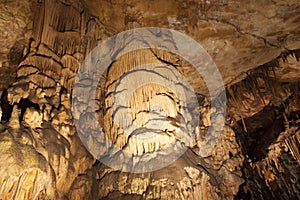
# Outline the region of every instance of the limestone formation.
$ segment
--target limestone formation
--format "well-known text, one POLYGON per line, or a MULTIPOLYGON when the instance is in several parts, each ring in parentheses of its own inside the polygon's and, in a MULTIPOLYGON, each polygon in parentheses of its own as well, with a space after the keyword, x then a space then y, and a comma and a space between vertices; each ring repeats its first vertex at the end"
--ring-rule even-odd
POLYGON ((161 0, 151 1, 129 0, 38 0, 8 1, 0 0, 0 88, 1 100, 0 119, 0 199, 185 199, 300 199, 300 129, 300 87, 299 83, 300 71, 300 4, 298 0, 255 1, 221 0, 161 0), (189 60, 175 52, 185 46, 185 55, 195 51, 170 29, 187 35, 202 46, 219 70, 208 67, 205 52, 189 60), (215 80, 220 72, 225 86, 211 91, 210 85, 217 85, 215 80), (142 35, 137 34, 138 28, 159 27, 155 29, 146 28, 142 35), (193 65, 193 61, 204 67, 201 72, 193 65), (114 35, 131 29, 121 38, 114 35), (98 63, 107 63, 107 68, 102 70, 98 63), (104 43, 108 45, 100 49, 94 48, 104 43))

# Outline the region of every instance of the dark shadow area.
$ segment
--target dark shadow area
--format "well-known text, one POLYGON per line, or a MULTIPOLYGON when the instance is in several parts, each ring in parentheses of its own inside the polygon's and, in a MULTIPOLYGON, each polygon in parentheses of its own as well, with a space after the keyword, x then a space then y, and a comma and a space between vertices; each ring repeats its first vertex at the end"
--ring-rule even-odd
POLYGON ((284 131, 284 121, 283 116, 277 114, 283 111, 279 108, 270 106, 266 106, 263 110, 253 116, 249 118, 244 119, 248 132, 243 131, 243 126, 240 120, 234 128, 239 134, 239 138, 241 141, 245 150, 246 155, 248 155, 250 159, 254 161, 258 161, 264 158, 267 154, 267 149, 271 144, 275 142, 280 133, 284 131))
POLYGON ((1 104, 2 114, 1 121, 8 121, 11 116, 12 111, 13 107, 13 106, 9 104, 8 99, 8 94, 7 89, 4 89, 1 96, 1 104))
POLYGON ((39 105, 32 102, 28 99, 24 99, 22 98, 18 104, 18 109, 22 110, 21 111, 21 115, 20 113, 19 120, 22 121, 23 119, 24 114, 26 110, 26 109, 31 107, 37 109, 35 110, 39 110, 39 105))

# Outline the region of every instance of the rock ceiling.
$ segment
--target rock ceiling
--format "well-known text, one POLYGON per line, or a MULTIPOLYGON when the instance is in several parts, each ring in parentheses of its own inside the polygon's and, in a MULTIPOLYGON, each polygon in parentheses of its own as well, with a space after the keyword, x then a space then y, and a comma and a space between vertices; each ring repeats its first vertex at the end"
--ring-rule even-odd
POLYGON ((0 199, 275 199, 300 199, 300 128, 300 84, 300 2, 296 0, 247 0, 243 1, 231 0, 143 0, 30 0, 16 1, 0 0, 0 81, 1 101, 0 148, 0 199), (182 34, 191 37, 192 41, 202 46, 205 52, 198 54, 197 47, 190 43, 183 54, 178 54, 186 41, 181 38, 182 34), (125 52, 127 48, 136 44, 148 47, 125 52), (218 75, 224 83, 214 91, 209 89, 217 84, 218 75), (204 66, 213 64, 216 68, 200 68, 200 74, 197 65, 204 66), (104 69, 96 67, 107 62, 108 66, 104 69), (196 55, 189 60, 186 55, 196 55), (144 30, 141 36, 139 30, 144 30))

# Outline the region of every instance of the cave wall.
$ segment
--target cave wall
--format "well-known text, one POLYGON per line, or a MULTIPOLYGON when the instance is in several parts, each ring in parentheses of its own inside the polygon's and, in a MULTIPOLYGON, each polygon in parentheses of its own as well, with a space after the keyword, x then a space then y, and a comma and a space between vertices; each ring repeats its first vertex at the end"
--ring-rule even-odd
MULTIPOLYGON (((0 199, 235 199, 295 199, 299 198, 299 166, 300 162, 299 149, 299 51, 300 47, 299 38, 299 1, 292 1, 183 1, 168 0, 150 1, 78 1, 74 0, 64 1, 46 0, 42 1, 23 1, 16 3, 9 1, 2 1, 3 9, 0 26, 3 30, 1 37, 1 108, 2 112, 0 144, 1 158, 0 199), (202 45, 215 62, 223 78, 227 96, 227 109, 226 124, 218 141, 205 157, 199 157, 207 129, 211 126, 211 116, 216 112, 205 89, 204 81, 199 76, 195 76, 194 69, 178 56, 153 50, 137 51, 116 59, 106 72, 106 78, 100 81, 97 92, 100 104, 98 112, 105 131, 113 141, 120 130, 113 125, 110 111, 111 91, 115 83, 130 69, 149 62, 159 65, 166 64, 183 75, 197 92, 201 118, 195 142, 188 145, 187 151, 171 165, 153 172, 137 173, 128 173, 105 166, 89 153, 78 135, 78 129, 89 129, 89 133, 98 130, 94 123, 96 119, 89 109, 76 113, 72 111, 72 102, 80 109, 86 105, 84 101, 72 98, 75 79, 82 62, 95 47, 106 39, 122 31, 149 26, 162 27, 177 30, 190 36, 202 45), (76 119, 80 121, 81 127, 75 127, 76 119), (157 4, 158 9, 151 7, 153 3, 157 4)), ((151 84, 145 91, 137 91, 136 98, 143 96, 149 98, 157 90, 162 91, 155 101, 162 102, 168 91, 151 84)), ((132 141, 128 148, 138 154, 141 143, 132 141)), ((85 88, 89 85, 89 79, 81 85, 84 96, 90 95, 85 88)), ((120 139, 118 143, 121 147, 127 144, 128 140, 120 139)), ((149 151, 157 151, 149 144, 143 144, 149 151)), ((142 108, 137 107, 131 110, 135 116, 142 108)), ((90 147, 99 138, 91 138, 90 147)), ((170 102, 176 102, 175 97, 170 96, 170 102)), ((159 138, 156 142, 165 142, 165 138, 159 138)), ((115 49, 121 49, 122 45, 116 45, 115 49)), ((169 75, 161 73, 165 78, 169 75)), ((223 105, 216 105, 221 109, 223 105)))

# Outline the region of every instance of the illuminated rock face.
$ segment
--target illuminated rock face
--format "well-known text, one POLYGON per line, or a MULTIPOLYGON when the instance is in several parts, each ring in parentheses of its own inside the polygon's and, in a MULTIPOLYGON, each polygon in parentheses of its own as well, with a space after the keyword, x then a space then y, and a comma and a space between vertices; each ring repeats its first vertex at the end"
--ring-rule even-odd
MULTIPOLYGON (((202 1, 190 0, 186 1, 166 0, 150 1, 88 1, 38 1, 13 3, 1 2, 0 26, 4 31, 0 35, 1 46, 0 59, 2 64, 0 70, 1 105, 0 146, 0 199, 235 199, 269 199, 275 197, 281 199, 299 199, 300 186, 298 178, 300 174, 299 133, 299 71, 300 44, 299 1, 202 1), (97 83, 91 73, 77 82, 77 74, 88 69, 81 65, 96 46, 115 34, 128 29, 151 26, 174 29, 191 36, 205 48, 218 67, 226 87, 227 100, 226 117, 221 115, 224 105, 210 97, 205 80, 191 64, 178 55, 152 48, 133 51, 115 58, 97 83), (209 130, 216 122, 227 120, 220 134, 212 128, 212 140, 207 140, 209 130), (211 149, 206 148, 208 143, 213 143, 215 134, 217 139, 211 149), (163 167, 152 169, 153 163, 163 167), (91 107, 87 99, 94 99, 91 107), (112 143, 118 150, 109 148, 112 143), (99 155, 106 159, 97 161, 99 155)), ((161 34, 167 42, 161 43, 155 39, 159 33, 149 31, 148 36, 153 44, 175 50, 181 45, 169 35, 161 34)), ((112 50, 119 52, 131 42, 119 40, 112 50)), ((213 78, 219 72, 212 70, 207 72, 213 78)), ((148 41, 144 37, 140 42, 148 41)))
MULTIPOLYGON (((113 63, 107 72, 107 80, 103 87, 105 103, 105 111, 98 114, 104 118, 100 118, 104 131, 111 143, 115 144, 118 150, 124 150, 124 154, 128 154, 129 159, 133 159, 131 155, 137 155, 133 165, 144 162, 148 163, 152 162, 150 157, 163 156, 168 156, 163 160, 167 163, 170 156, 168 151, 174 151, 172 162, 185 151, 181 143, 192 148, 195 144, 195 133, 200 114, 192 114, 199 112, 199 106, 197 106, 197 98, 191 86, 183 82, 184 78, 176 69, 174 66, 170 66, 158 60, 150 50, 140 50, 123 56, 113 63), (194 107, 189 106, 194 104, 194 107)), ((120 161, 119 166, 126 165, 126 161, 120 161)), ((157 168, 153 168, 151 171, 163 168, 159 164, 157 168)))

